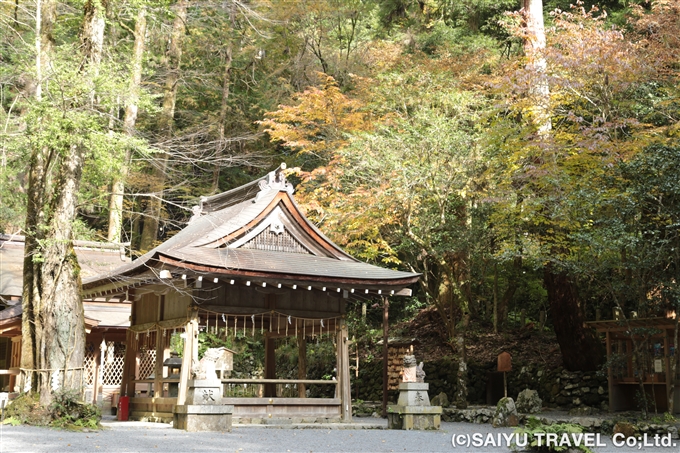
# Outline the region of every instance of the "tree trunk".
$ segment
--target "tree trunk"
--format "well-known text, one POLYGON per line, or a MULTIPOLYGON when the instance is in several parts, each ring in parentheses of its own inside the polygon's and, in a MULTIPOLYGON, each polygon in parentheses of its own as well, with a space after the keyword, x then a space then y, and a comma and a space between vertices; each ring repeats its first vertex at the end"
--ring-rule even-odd
POLYGON ((524 41, 524 49, 527 60, 526 68, 534 73, 534 80, 531 91, 535 101, 531 112, 532 122, 536 125, 539 135, 544 135, 552 129, 549 111, 549 88, 545 73, 547 66, 543 53, 546 46, 546 40, 543 16, 543 9, 542 0, 522 0, 523 11, 526 33, 524 41))
POLYGON ((84 17, 81 35, 82 51, 84 56, 83 65, 81 71, 88 69, 92 72, 91 76, 97 76, 101 62, 103 51, 106 7, 107 7, 108 0, 87 0, 84 6, 84 17))
MULTIPOLYGON (((175 14, 167 55, 167 74, 165 83, 163 104, 159 127, 161 134, 167 138, 172 136, 176 100, 177 86, 180 76, 183 36, 184 36, 188 1, 180 0, 176 3, 175 14)), ((163 153, 154 167, 153 172, 157 195, 150 198, 145 215, 140 246, 140 250, 151 250, 158 236, 159 222, 162 205, 162 195, 166 180, 166 173, 169 157, 167 153, 163 153)))
POLYGON ((22 333, 23 338, 21 364, 24 386, 23 391, 39 391, 41 405, 49 405, 52 391, 61 388, 81 390, 82 384, 82 366, 84 358, 85 334, 84 311, 80 293, 79 266, 72 245, 72 226, 76 213, 77 197, 82 165, 82 150, 74 144, 65 153, 61 161, 56 163, 60 173, 55 175, 54 185, 50 183, 50 155, 57 154, 59 150, 41 148, 33 151, 29 181, 24 270, 22 333))
POLYGON ((602 344, 592 330, 584 326, 585 319, 575 287, 564 272, 556 272, 549 264, 544 271, 544 284, 548 293, 548 300, 553 319, 555 332, 561 351, 565 368, 571 371, 596 371, 603 362, 604 353, 602 344))
MULTIPOLYGON (((218 140, 216 152, 216 162, 213 174, 212 191, 216 193, 219 191, 220 157, 225 147, 225 124, 229 110, 228 101, 230 93, 231 77, 233 54, 233 44, 230 40, 227 44, 224 60, 224 67, 222 89, 222 97, 221 104, 218 127, 218 140)), ((235 4, 232 2, 230 6, 230 16, 232 27, 234 27, 235 15, 235 4)))
MULTIPOLYGON (((147 25, 147 10, 145 5, 141 5, 138 11, 135 26, 131 76, 124 120, 124 130, 127 135, 133 136, 134 134, 138 110, 139 95, 141 83, 143 58, 145 47, 145 40, 147 25)), ((120 174, 114 180, 111 185, 112 191, 109 204, 108 242, 123 242, 121 237, 123 218, 123 207, 125 183, 128 174, 131 155, 131 150, 127 148, 120 174)))
MULTIPOLYGON (((32 149, 30 160, 25 235, 24 270, 21 373, 24 391, 35 391, 39 393, 41 406, 50 405, 53 392, 60 389, 82 390, 85 343, 85 325, 83 304, 80 295, 80 270, 73 247, 73 224, 77 210, 77 200, 83 165, 83 149, 75 136, 71 144, 38 142, 32 149)), ((85 5, 81 39, 83 46, 85 63, 81 70, 86 78, 97 74, 103 49, 104 15, 102 4, 88 1, 85 5)), ((55 0, 37 2, 36 27, 36 69, 39 77, 37 83, 41 86, 48 73, 54 40, 51 32, 57 19, 55 0)), ((50 118, 45 118, 36 125, 35 137, 42 135, 43 122, 50 123, 50 118)), ((42 91, 39 87, 36 92, 37 101, 41 101, 42 91)), ((62 130, 65 136, 72 134, 72 130, 62 130)))

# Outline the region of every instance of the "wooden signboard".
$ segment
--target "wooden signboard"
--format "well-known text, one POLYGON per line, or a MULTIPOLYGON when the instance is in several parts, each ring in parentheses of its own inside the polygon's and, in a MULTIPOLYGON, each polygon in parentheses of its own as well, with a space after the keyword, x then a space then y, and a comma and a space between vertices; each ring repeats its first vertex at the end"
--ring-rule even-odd
POLYGON ((497 364, 497 372, 508 372, 512 370, 511 359, 511 355, 507 352, 503 352, 498 355, 497 364))

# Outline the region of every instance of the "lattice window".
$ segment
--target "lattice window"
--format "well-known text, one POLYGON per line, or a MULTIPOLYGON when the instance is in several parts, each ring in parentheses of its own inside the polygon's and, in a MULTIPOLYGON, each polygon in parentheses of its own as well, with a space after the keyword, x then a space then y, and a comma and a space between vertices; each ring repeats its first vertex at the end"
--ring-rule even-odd
POLYGON ((96 369, 96 351, 93 343, 87 342, 85 348, 85 352, 83 365, 84 367, 84 384, 87 386, 93 386, 95 381, 96 369))
POLYGON ((110 341, 107 344, 107 349, 104 362, 103 381, 103 385, 110 386, 116 386, 121 384, 123 373, 123 367, 125 356, 125 344, 123 343, 110 341))
POLYGON ((156 351, 149 349, 140 352, 139 359, 139 372, 138 379, 147 379, 153 374, 155 370, 156 356, 156 351))
POLYGON ((310 252, 294 237, 286 230, 284 230, 278 234, 266 228, 265 230, 241 246, 241 248, 292 253, 303 254, 310 254, 310 252))

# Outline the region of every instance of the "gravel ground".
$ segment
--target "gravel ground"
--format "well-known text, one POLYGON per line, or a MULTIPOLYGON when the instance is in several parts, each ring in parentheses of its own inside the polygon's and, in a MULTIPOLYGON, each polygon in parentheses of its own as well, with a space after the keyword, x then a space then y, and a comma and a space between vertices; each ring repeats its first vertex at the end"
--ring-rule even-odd
MULTIPOLYGON (((169 425, 133 422, 109 423, 107 428, 94 432, 70 432, 25 426, 0 426, 0 453, 21 452, 177 452, 231 452, 238 453, 261 452, 456 452, 493 453, 511 451, 502 440, 500 447, 494 444, 499 434, 512 432, 512 429, 495 429, 490 426, 462 423, 443 423, 440 431, 404 431, 377 429, 338 429, 333 426, 304 429, 284 429, 257 427, 235 427, 231 433, 190 433, 172 429, 169 425), (478 447, 452 446, 452 435, 463 441, 474 434, 481 435, 487 445, 478 447)), ((680 440, 676 447, 614 447, 610 437, 603 436, 600 441, 608 446, 593 448, 596 453, 631 452, 680 452, 680 440)))

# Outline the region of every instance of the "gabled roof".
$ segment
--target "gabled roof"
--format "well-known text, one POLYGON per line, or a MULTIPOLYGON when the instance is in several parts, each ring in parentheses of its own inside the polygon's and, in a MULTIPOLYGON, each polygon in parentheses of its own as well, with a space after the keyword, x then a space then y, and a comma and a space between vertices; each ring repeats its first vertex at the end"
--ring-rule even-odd
POLYGON ((417 281, 420 274, 390 270, 361 262, 346 253, 329 239, 305 217, 293 198, 293 188, 279 169, 253 182, 221 194, 202 199, 200 208, 186 227, 173 237, 136 260, 109 273, 83 281, 85 296, 99 292, 105 287, 121 290, 132 282, 159 276, 162 269, 177 273, 187 273, 219 275, 235 278, 255 278, 290 283, 322 283, 327 286, 390 290, 399 290, 417 281))
MULTIPOLYGON (((84 317, 86 328, 90 329, 97 327, 111 329, 127 329, 130 325, 130 303, 125 303, 98 301, 99 302, 84 301, 84 317)), ((21 334, 22 312, 23 312, 21 302, 15 302, 15 305, 9 306, 3 310, 0 310, 0 334, 12 336, 21 334)))
MULTIPOLYGON (((20 235, 10 235, 0 234, 0 297, 11 298, 21 297, 23 288, 24 237, 20 235)), ((123 263, 131 261, 125 254, 124 245, 108 243, 103 243, 88 241, 74 241, 74 247, 81 270, 81 275, 85 278, 92 277, 115 269, 123 263)))

